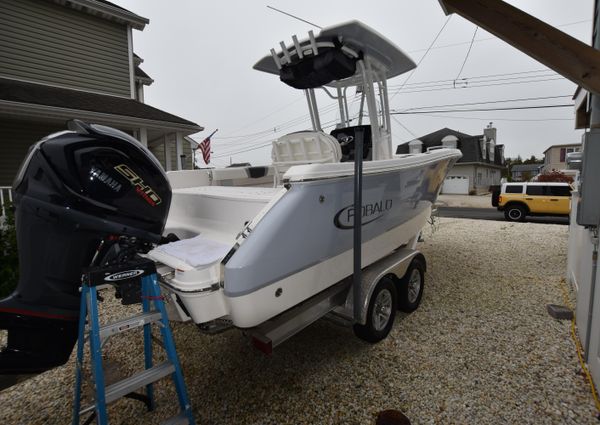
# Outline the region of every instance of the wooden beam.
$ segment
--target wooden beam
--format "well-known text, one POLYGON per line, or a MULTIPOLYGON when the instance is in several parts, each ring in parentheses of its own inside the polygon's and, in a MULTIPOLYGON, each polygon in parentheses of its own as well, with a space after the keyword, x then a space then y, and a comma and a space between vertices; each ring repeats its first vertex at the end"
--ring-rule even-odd
POLYGON ((446 14, 454 13, 458 14, 513 46, 575 83, 596 94, 600 94, 600 52, 592 47, 501 0, 439 0, 441 6, 446 14))

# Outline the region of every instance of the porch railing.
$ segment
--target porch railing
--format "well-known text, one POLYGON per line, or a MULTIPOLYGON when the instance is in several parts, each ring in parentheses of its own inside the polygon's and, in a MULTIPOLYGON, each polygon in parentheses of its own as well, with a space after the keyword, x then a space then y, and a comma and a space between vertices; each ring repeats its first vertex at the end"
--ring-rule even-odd
POLYGON ((3 217, 6 213, 6 207, 7 209, 9 203, 12 203, 13 199, 12 194, 12 188, 9 186, 0 186, 0 217, 3 217))

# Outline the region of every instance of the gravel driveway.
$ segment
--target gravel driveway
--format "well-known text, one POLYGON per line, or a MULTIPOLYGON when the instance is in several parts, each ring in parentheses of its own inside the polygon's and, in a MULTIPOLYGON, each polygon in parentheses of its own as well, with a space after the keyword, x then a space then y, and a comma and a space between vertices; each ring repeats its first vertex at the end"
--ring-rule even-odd
MULTIPOLYGON (((252 348, 237 330, 210 337, 199 334, 192 324, 176 324, 173 328, 198 424, 371 424, 378 411, 391 408, 403 410, 415 424, 477 424, 548 423, 596 424, 593 401, 577 361, 567 322, 557 322, 546 315, 546 303, 562 303, 559 283, 566 269, 567 226, 450 219, 442 219, 438 231, 427 236, 422 248, 428 262, 425 297, 418 311, 398 318, 389 338, 374 346, 357 340, 350 330, 325 321, 318 322, 276 349, 272 357, 266 357, 252 348)), ((67 364, 0 393, 0 424, 62 424, 70 422, 74 368, 72 360, 67 364)), ((141 403, 123 399, 108 408, 113 424, 154 424, 174 414, 177 408, 173 388, 167 379, 157 384, 158 414, 147 414, 141 403)), ((128 349, 141 354, 141 336, 132 335, 109 343, 106 350, 112 362, 128 373, 143 363, 142 356, 127 356, 128 349)), ((109 298, 102 306, 107 315, 122 314, 127 310, 109 298)))

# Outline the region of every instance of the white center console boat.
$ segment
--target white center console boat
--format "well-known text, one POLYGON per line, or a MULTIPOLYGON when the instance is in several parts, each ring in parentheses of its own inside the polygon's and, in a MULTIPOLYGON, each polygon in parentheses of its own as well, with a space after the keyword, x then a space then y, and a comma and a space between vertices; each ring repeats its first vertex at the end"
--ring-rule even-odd
MULTIPOLYGON (((392 155, 387 80, 413 69, 415 65, 395 44, 362 23, 353 21, 324 29, 300 41, 296 36, 257 62, 254 69, 277 76, 285 84, 305 92, 313 129, 285 135, 272 142, 272 166, 183 171, 165 174, 155 157, 138 141, 119 130, 75 120, 69 123, 70 130, 52 134, 36 143, 21 166, 13 187, 19 252, 19 283, 14 293, 0 301, 0 329, 8 329, 8 344, 0 352, 0 374, 35 374, 66 363, 77 337, 82 270, 89 266, 98 267, 128 264, 143 254, 157 263, 172 320, 191 320, 203 330, 214 331, 233 326, 247 330, 267 351, 319 317, 330 313, 353 324, 358 336, 372 343, 383 339, 391 329, 396 308, 412 312, 420 302, 424 284, 425 258, 414 249, 446 175, 461 153, 455 149, 438 149, 415 155, 392 155), (315 90, 322 90, 339 105, 339 123, 327 134, 321 123, 315 90), (357 117, 350 117, 349 94, 361 99, 357 117), (353 179, 361 164, 355 157, 362 158, 362 191, 353 179)), ((121 287, 135 292, 139 269, 120 273, 121 287)))
POLYGON ((301 303, 352 275, 352 230, 355 215, 362 214, 362 266, 367 267, 402 246, 412 246, 430 215, 430 211, 448 171, 461 155, 457 149, 438 149, 419 155, 392 155, 390 115, 386 81, 414 68, 414 62, 389 40, 360 22, 353 21, 323 29, 316 37, 311 31, 304 41, 292 35, 292 45, 283 44, 255 64, 254 69, 278 76, 282 82, 305 92, 312 123, 312 130, 287 134, 274 141, 272 147, 273 167, 200 170, 168 173, 173 189, 173 198, 165 232, 174 234, 183 240, 157 247, 148 256, 163 264, 163 287, 174 296, 178 319, 205 324, 221 318, 240 328, 254 327, 301 303), (321 89, 338 102, 340 122, 329 134, 322 130, 315 91, 321 89), (363 142, 363 204, 357 213, 353 203, 354 143, 359 136, 363 142), (360 93, 360 110, 356 120, 349 116, 348 94, 360 93))

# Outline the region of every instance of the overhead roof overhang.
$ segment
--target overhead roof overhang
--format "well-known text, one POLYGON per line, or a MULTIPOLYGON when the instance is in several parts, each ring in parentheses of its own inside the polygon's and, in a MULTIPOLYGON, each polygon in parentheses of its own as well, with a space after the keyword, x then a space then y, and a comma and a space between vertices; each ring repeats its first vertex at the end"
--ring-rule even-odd
POLYGON ((446 14, 456 13, 460 15, 532 57, 565 77, 580 86, 595 94, 600 94, 600 52, 592 47, 501 0, 439 0, 441 6, 446 14))
POLYGON ((52 120, 62 120, 76 118, 111 125, 119 125, 133 128, 142 127, 159 130, 179 131, 185 135, 192 134, 204 130, 198 124, 129 98, 85 92, 33 83, 0 78, 0 115, 52 120))
POLYGON ((123 24, 131 25, 134 29, 142 30, 149 22, 149 20, 106 0, 52 0, 56 3, 68 6, 92 15, 97 16, 123 24))

